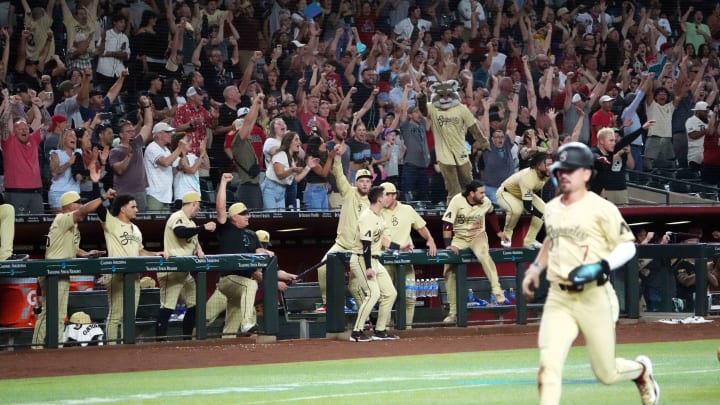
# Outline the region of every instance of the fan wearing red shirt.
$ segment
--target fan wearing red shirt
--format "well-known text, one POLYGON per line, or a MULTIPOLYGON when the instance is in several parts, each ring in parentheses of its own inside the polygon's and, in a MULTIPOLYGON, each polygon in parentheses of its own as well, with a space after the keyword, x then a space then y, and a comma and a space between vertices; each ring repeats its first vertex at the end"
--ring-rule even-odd
POLYGON ((614 99, 615 98, 605 95, 601 97, 599 101, 601 108, 592 115, 591 122, 591 146, 597 146, 597 134, 600 129, 608 127, 613 128, 616 124, 616 119, 615 114, 611 111, 614 99))

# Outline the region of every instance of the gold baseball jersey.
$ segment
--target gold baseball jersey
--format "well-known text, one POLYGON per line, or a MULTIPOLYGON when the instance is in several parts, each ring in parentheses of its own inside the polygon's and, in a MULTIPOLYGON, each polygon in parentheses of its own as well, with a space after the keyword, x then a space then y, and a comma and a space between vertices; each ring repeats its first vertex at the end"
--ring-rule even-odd
POLYGON ((382 209, 381 214, 385 222, 385 234, 391 241, 403 246, 411 242, 411 228, 417 230, 426 226, 426 221, 410 206, 398 202, 394 209, 382 209))
POLYGON ((361 212, 369 207, 369 201, 367 195, 361 196, 357 191, 357 189, 350 184, 342 170, 342 163, 338 160, 334 160, 332 170, 339 191, 343 199, 337 230, 336 243, 346 249, 350 249, 353 245, 357 228, 357 222, 361 212))
POLYGON ((374 213, 371 209, 368 208, 363 211, 358 219, 352 250, 353 253, 362 255, 363 251, 362 241, 371 241, 371 255, 379 255, 382 251, 382 238, 385 228, 385 222, 382 216, 374 213))
POLYGON ((515 173, 502 182, 501 187, 507 192, 519 199, 527 201, 532 201, 534 192, 542 190, 549 178, 540 179, 537 172, 534 168, 525 168, 515 173))
POLYGON ((469 204, 466 197, 459 193, 452 198, 447 208, 443 217, 443 221, 453 224, 453 238, 455 238, 469 242, 481 234, 485 232, 485 216, 494 210, 493 206, 488 198, 484 198, 482 203, 474 205, 469 204))
POLYGON ((547 279, 551 282, 567 282, 568 275, 576 266, 601 261, 617 246, 622 243, 635 241, 633 234, 615 205, 592 192, 588 192, 581 200, 567 206, 561 202, 561 197, 556 197, 546 205, 545 214, 545 223, 547 235, 552 247, 549 254, 547 270, 547 279))
POLYGON ((435 144, 437 157, 437 161, 443 164, 450 165, 463 165, 469 161, 469 152, 466 146, 465 137, 468 128, 476 124, 475 118, 470 110, 465 105, 460 104, 447 110, 442 110, 427 102, 428 117, 432 122, 432 128, 435 135, 435 144))
POLYGON ((47 238, 45 259, 66 259, 76 257, 80 243, 80 233, 77 224, 73 218, 73 212, 57 214, 51 225, 47 238))
POLYGON ((182 226, 192 228, 197 226, 192 220, 188 218, 182 210, 178 210, 169 217, 166 224, 164 232, 164 249, 169 256, 192 256, 198 243, 198 235, 185 239, 178 238, 172 230, 177 227, 182 226))
POLYGON ((105 221, 101 222, 104 232, 108 254, 109 257, 124 257, 139 256, 142 248, 143 250, 143 241, 142 234, 137 226, 131 222, 127 223, 121 221, 116 217, 107 212, 105 221))

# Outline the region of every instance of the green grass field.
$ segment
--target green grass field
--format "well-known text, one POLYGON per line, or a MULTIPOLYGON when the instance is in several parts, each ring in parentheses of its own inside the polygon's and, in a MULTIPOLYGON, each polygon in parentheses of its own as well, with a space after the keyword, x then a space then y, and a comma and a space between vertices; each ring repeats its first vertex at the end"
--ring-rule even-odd
MULTIPOLYGON (((84 404, 94 403, 251 404, 468 404, 537 404, 536 389, 537 349, 481 352, 326 361, 250 366, 187 369, 169 371, 8 380, 0 380, 0 403, 23 403, 84 404)), ((633 359, 637 354, 646 354, 653 360, 657 379, 661 387, 661 404, 720 404, 720 364, 716 359, 717 340, 698 341, 618 346, 617 355, 633 359)), ((572 349, 566 365, 563 404, 638 404, 639 398, 635 385, 629 382, 607 387, 596 382, 590 370, 584 346, 572 349)))

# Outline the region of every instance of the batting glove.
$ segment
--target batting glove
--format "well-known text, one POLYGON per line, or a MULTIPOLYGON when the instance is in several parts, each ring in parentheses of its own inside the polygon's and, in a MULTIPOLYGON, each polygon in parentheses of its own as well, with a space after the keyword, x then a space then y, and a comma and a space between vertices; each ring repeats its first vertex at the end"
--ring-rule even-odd
POLYGON ((605 259, 597 262, 581 265, 573 269, 568 276, 569 281, 576 285, 582 285, 592 281, 597 281, 599 285, 604 284, 607 279, 610 272, 610 268, 608 263, 605 259))

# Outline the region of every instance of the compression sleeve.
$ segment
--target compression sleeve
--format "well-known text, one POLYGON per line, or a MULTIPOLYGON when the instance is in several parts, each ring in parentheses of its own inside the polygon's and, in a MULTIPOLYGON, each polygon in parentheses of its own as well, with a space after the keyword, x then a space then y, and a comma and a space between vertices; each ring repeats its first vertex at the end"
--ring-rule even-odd
POLYGON ((172 229, 176 237, 181 238, 190 238, 201 233, 204 228, 203 226, 192 227, 178 226, 172 229))
POLYGON ((622 266, 634 257, 636 250, 636 245, 632 242, 625 242, 620 244, 605 258, 611 270, 614 270, 622 266))
POLYGON ((371 245, 373 243, 369 240, 361 240, 363 248, 363 254, 362 254, 366 268, 366 269, 371 268, 372 268, 371 261, 371 245))

